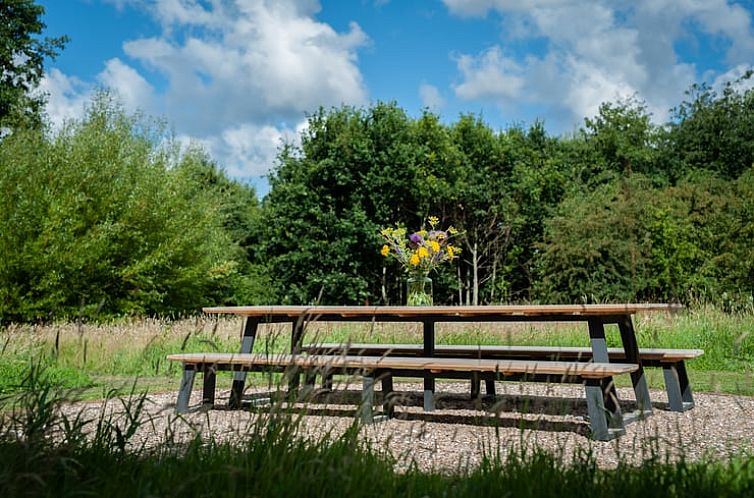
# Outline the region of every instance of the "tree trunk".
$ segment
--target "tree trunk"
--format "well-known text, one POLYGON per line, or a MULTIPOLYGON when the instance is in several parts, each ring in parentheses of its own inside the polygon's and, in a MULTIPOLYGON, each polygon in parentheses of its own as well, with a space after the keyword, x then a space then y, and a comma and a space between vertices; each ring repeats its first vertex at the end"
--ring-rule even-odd
POLYGON ((492 273, 491 282, 491 286, 490 301, 493 305, 495 302, 495 292, 496 288, 495 284, 496 278, 496 268, 498 259, 496 254, 493 260, 492 273))
POLYGON ((473 305, 478 305, 479 289, 479 265, 478 244, 475 239, 473 246, 472 253, 472 266, 473 272, 472 276, 473 282, 473 294, 472 292, 473 305))
POLYGON ((467 267, 465 274, 465 305, 469 305, 471 301, 471 285, 469 281, 469 271, 467 267))
POLYGON ((459 301, 458 302, 459 306, 464 304, 463 303, 463 284, 461 276, 461 262, 460 259, 457 265, 456 264, 457 271, 458 293, 458 297, 459 301))

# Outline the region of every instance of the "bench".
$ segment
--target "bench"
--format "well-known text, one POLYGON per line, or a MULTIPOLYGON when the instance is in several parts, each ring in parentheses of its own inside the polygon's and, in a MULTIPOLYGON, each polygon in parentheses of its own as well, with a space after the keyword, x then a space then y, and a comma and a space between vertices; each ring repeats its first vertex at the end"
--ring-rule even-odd
POLYGON ((319 373, 325 377, 335 374, 361 375, 363 379, 362 401, 359 410, 361 419, 368 423, 374 420, 374 384, 376 379, 382 382, 383 406, 384 414, 389 417, 393 411, 393 376, 421 377, 427 372, 441 376, 456 373, 470 373, 496 379, 533 378, 540 380, 551 378, 573 378, 585 384, 587 406, 593 438, 599 440, 609 440, 624 433, 623 417, 617 402, 609 399, 611 386, 603 382, 615 376, 634 372, 639 368, 636 364, 517 360, 502 360, 458 358, 329 355, 192 353, 168 355, 168 360, 182 363, 184 370, 176 407, 178 413, 186 412, 196 373, 203 373, 203 385, 202 406, 214 406, 216 375, 218 371, 244 371, 285 370, 302 371, 310 375, 319 373))
MULTIPOLYGON (((554 360, 587 362, 592 361, 592 352, 591 348, 575 347, 557 347, 498 345, 436 345, 434 351, 434 357, 472 358, 506 360, 520 359, 531 360, 554 360)), ((639 348, 639 354, 642 365, 648 367, 662 367, 670 410, 680 412, 694 408, 693 396, 684 361, 703 356, 703 350, 695 349, 677 349, 639 348)), ((302 346, 302 352, 309 354, 346 354, 353 355, 411 357, 423 355, 423 346, 416 344, 362 344, 319 343, 302 346)), ((627 358, 622 348, 608 348, 608 355, 610 362, 625 362, 627 358)), ((480 389, 480 379, 472 378, 472 397, 478 396, 480 389)), ((488 395, 495 396, 494 381, 487 379, 486 390, 488 395)))

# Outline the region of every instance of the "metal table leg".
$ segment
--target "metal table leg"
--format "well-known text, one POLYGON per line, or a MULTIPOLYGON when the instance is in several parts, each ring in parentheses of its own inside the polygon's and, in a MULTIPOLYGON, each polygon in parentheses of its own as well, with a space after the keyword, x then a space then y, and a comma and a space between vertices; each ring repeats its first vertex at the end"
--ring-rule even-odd
POLYGON ((643 415, 648 416, 652 414, 652 408, 649 390, 641 362, 635 333, 630 315, 623 315, 618 324, 626 357, 626 362, 636 364, 639 366, 637 371, 631 373, 632 382, 634 389, 637 403, 643 415))
MULTIPOLYGON (((434 392, 435 394, 435 379, 433 374, 427 371, 424 375, 424 411, 429 412, 434 411, 435 407, 434 392)), ((430 357, 434 356, 435 342, 435 336, 434 321, 423 321, 423 339, 424 349, 423 353, 425 357, 430 357)))
MULTIPOLYGON (((243 354, 252 352, 257 330, 259 319, 255 317, 248 317, 245 320, 240 351, 243 354)), ((244 371, 235 371, 229 402, 229 408, 237 409, 241 407, 241 402, 245 386, 245 382, 247 373, 244 371)))

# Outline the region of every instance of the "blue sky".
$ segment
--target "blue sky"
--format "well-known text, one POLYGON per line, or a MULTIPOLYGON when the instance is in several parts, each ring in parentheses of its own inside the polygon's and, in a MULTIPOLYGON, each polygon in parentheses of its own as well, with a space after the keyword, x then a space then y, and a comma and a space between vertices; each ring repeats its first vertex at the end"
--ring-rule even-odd
POLYGON ((495 129, 542 119, 550 133, 572 132, 604 102, 635 95, 645 100, 657 123, 667 119, 669 109, 683 100, 683 92, 695 81, 718 85, 747 71, 754 60, 753 3, 727 0, 116 0, 38 0, 46 9, 47 35, 67 34, 72 40, 56 61, 49 63, 43 89, 50 94, 48 114, 55 124, 80 116, 93 91, 106 86, 118 94, 127 109, 166 118, 181 143, 200 143, 231 176, 251 180, 264 193, 267 187, 259 177, 269 171, 281 140, 294 141, 305 125, 305 115, 321 106, 366 105, 379 100, 396 102, 414 116, 427 106, 450 123, 461 113, 478 113, 495 129))

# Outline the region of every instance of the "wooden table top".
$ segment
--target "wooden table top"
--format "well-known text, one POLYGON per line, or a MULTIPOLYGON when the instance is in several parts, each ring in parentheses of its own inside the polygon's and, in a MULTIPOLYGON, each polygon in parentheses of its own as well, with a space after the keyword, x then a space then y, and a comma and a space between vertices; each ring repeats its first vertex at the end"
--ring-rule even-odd
POLYGON ((643 312, 673 312, 683 309, 683 305, 669 304, 586 304, 584 305, 501 305, 479 306, 275 306, 271 305, 222 307, 204 307, 203 312, 209 314, 230 314, 248 317, 318 317, 324 319, 328 317, 353 318, 363 317, 388 316, 405 318, 410 317, 463 317, 467 318, 505 316, 503 317, 572 316, 604 316, 627 315, 643 312))

